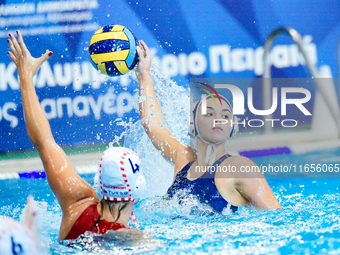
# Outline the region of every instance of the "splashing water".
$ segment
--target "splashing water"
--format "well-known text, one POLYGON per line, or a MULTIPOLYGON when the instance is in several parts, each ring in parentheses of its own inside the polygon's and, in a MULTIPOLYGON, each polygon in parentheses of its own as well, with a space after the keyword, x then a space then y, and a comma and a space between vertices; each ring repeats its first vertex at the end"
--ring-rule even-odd
MULTIPOLYGON (((339 179, 268 179, 269 184, 282 206, 282 210, 268 211, 242 207, 234 214, 220 215, 214 214, 208 206, 199 203, 196 199, 189 197, 179 205, 177 199, 166 200, 159 197, 154 197, 141 200, 135 207, 134 212, 143 230, 150 233, 150 237, 143 240, 131 240, 125 242, 116 237, 112 238, 108 237, 101 239, 93 235, 87 235, 84 239, 75 241, 72 246, 61 245, 58 241, 58 235, 61 218, 61 210, 56 199, 53 195, 46 180, 34 180, 17 179, 13 180, 0 180, 1 191, 0 196, 0 214, 12 217, 19 221, 23 219, 22 211, 28 194, 32 194, 37 201, 38 220, 41 238, 48 251, 42 254, 132 254, 136 253, 157 254, 181 253, 192 254, 196 253, 217 254, 272 254, 340 254, 340 197, 338 187, 339 179)), ((93 185, 93 175, 83 175, 86 181, 93 185)))
MULTIPOLYGON (((24 179, 0 181, 0 215, 5 215, 23 221, 22 211, 28 195, 32 194, 37 202, 38 221, 44 254, 170 254, 293 254, 340 254, 340 200, 338 179, 268 179, 268 184, 284 209, 269 211, 242 207, 235 213, 231 214, 227 211, 222 215, 214 214, 210 208, 189 196, 180 203, 177 198, 167 200, 162 198, 173 179, 173 166, 164 160, 159 151, 155 149, 139 122, 133 124, 130 119, 127 123, 118 118, 115 124, 127 127, 127 131, 116 137, 112 143, 118 143, 125 133, 125 141, 124 145, 134 150, 141 156, 146 174, 148 197, 136 204, 134 211, 142 229, 150 235, 142 240, 132 237, 121 238, 111 233, 106 236, 87 234, 82 238, 62 245, 58 241, 58 235, 61 219, 61 210, 46 180, 30 180, 24 179)), ((161 76, 158 70, 153 67, 152 74, 156 92, 168 127, 176 139, 189 144, 187 119, 189 111, 189 94, 186 90, 161 76)), ((340 154, 340 150, 335 151, 323 151, 321 156, 336 157, 340 154)), ((278 164, 282 162, 282 156, 271 156, 271 164, 278 164)), ((93 174, 81 176, 89 183, 93 185, 93 174)), ((309 158, 299 155, 301 165, 308 162, 309 158)), ((294 155, 286 155, 287 161, 294 162, 294 155)), ((257 164, 266 159, 258 158, 257 164)))
MULTIPOLYGON (((125 135, 124 146, 134 150, 141 157, 145 173, 147 184, 147 188, 146 193, 148 197, 151 197, 164 194, 172 182, 174 173, 174 166, 163 158, 160 151, 155 148, 141 125, 139 120, 136 123, 130 126, 125 135)), ((166 126, 177 140, 189 144, 188 129, 188 117, 190 109, 190 98, 189 91, 167 78, 163 76, 160 70, 156 66, 152 65, 151 74, 155 89, 156 96, 164 116, 166 126)), ((141 98, 140 100, 145 100, 145 98, 141 98)))

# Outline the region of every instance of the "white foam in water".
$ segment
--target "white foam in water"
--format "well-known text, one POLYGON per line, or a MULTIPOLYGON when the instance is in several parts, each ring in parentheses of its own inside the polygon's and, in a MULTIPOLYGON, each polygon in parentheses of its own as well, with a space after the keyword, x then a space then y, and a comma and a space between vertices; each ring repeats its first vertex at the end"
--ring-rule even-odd
MULTIPOLYGON (((147 197, 153 197, 159 195, 164 195, 167 189, 172 184, 174 173, 174 166, 163 158, 160 151, 154 147, 139 121, 130 126, 125 135, 124 145, 138 153, 141 157, 145 173, 147 184, 147 197)), ((166 127, 170 130, 172 134, 177 140, 187 143, 189 143, 188 130, 188 123, 187 123, 190 106, 190 98, 189 91, 186 89, 167 78, 163 76, 160 70, 156 66, 152 65, 151 74, 155 89, 156 96, 162 111, 166 123, 166 127)))
MULTIPOLYGON (((268 179, 269 184, 282 206, 283 210, 256 210, 252 208, 241 207, 237 212, 230 215, 211 214, 211 209, 189 196, 179 204, 177 197, 167 200, 156 197, 144 199, 136 205, 134 211, 142 229, 152 234, 150 239, 135 242, 131 241, 125 242, 116 238, 100 239, 96 242, 78 242, 78 245, 70 247, 61 244, 57 241, 61 218, 61 210, 55 197, 46 202, 38 198, 36 204, 40 234, 46 240, 45 245, 50 248, 45 254, 134 254, 138 253, 153 254, 201 254, 205 253, 214 254, 244 254, 311 254, 339 254, 340 219, 339 206, 340 197, 338 179, 320 179, 296 178, 297 179, 268 179), (191 214, 191 208, 197 213, 191 214)), ((3 189, 10 184, 12 187, 11 192, 6 191, 3 201, 10 197, 12 202, 10 205, 4 205, 0 207, 0 214, 17 219, 23 219, 23 203, 18 203, 22 198, 22 189, 26 190, 25 181, 20 179, 10 182, 1 181, 3 189)), ((46 180, 33 180, 40 185, 32 185, 33 192, 50 193, 46 180)), ((86 235, 87 240, 91 241, 96 235, 86 235)), ((172 172, 172 168, 166 170, 172 172)))
MULTIPOLYGON (((41 254, 48 254, 50 248, 49 245, 52 241, 52 240, 57 238, 59 230, 61 219, 61 210, 58 204, 50 205, 44 201, 34 201, 34 207, 36 208, 37 216, 37 235, 38 249, 41 254), (51 234, 54 233, 54 236, 51 234)), ((26 210, 20 210, 20 208, 16 208, 20 214, 20 221, 23 225, 26 217, 26 210)))

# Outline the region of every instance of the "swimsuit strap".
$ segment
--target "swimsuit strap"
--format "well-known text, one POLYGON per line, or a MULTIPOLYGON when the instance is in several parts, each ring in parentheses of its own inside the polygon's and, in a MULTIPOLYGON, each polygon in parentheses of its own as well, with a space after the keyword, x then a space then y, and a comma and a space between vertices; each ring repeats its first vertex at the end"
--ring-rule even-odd
MULTIPOLYGON (((177 173, 176 177, 178 176, 179 178, 186 177, 189 170, 191 166, 195 161, 194 161, 187 163, 182 169, 181 171, 177 173)), ((233 156, 229 154, 225 154, 216 161, 214 163, 212 166, 218 167, 222 162, 230 157, 232 157, 233 156)), ((213 175, 214 178, 215 174, 216 171, 212 173, 209 171, 208 171, 200 177, 198 178, 200 178, 206 175, 213 175)), ((210 178, 212 178, 211 176, 210 178)))
MULTIPOLYGON (((212 166, 216 168, 227 159, 233 156, 229 154, 225 154, 216 161, 214 163, 212 166)), ((204 177, 205 178, 214 178, 217 171, 206 171, 200 178, 204 177)))
POLYGON ((179 176, 186 176, 188 171, 190 168, 192 164, 193 163, 196 161, 193 161, 188 163, 181 169, 183 170, 181 170, 177 173, 176 177, 179 176))
POLYGON ((215 162, 213 165, 215 166, 219 166, 222 162, 230 157, 232 157, 232 155, 228 154, 226 154, 224 155, 216 161, 215 162))
MULTIPOLYGON (((224 155, 216 161, 215 162, 213 165, 213 166, 217 167, 227 159, 233 156, 229 154, 226 154, 224 155)), ((216 174, 216 171, 215 172, 216 174)))

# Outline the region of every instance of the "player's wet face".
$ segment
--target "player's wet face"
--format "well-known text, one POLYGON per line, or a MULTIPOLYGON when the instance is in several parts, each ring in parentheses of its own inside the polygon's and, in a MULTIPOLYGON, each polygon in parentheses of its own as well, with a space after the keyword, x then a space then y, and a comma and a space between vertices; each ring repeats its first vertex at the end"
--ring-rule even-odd
POLYGON ((228 103, 222 100, 222 106, 219 102, 215 104, 214 100, 210 98, 211 99, 207 99, 207 114, 202 116, 201 109, 202 105, 199 107, 197 115, 197 127, 200 135, 205 141, 213 143, 218 143, 226 140, 229 136, 232 128, 231 124, 232 118, 232 111, 228 103))

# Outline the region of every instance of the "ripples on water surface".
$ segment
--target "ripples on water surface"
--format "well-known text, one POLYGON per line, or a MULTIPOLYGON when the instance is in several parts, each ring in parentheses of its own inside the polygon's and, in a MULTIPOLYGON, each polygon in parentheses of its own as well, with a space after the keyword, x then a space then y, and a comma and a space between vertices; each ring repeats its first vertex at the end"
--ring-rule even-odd
MULTIPOLYGON (((273 254, 278 253, 286 254, 290 253, 301 254, 311 253, 340 254, 339 200, 338 185, 338 179, 268 179, 269 183, 284 209, 277 211, 260 211, 249 208, 241 207, 237 213, 228 215, 215 215, 207 208, 190 198, 182 205, 178 205, 176 200, 163 200, 158 196, 142 200, 136 207, 135 213, 142 227, 149 235, 146 240, 137 241, 132 238, 126 243, 121 241, 121 238, 111 236, 103 238, 90 235, 69 247, 57 243, 58 230, 61 219, 61 211, 45 180, 22 180, 0 181, 3 192, 1 198, 2 204, 0 214, 10 216, 18 220, 22 217, 22 210, 27 196, 31 190, 37 201, 41 234, 43 242, 47 243, 49 254, 63 254, 67 252, 74 254, 109 254, 113 250, 122 254, 143 253, 152 254, 190 252, 194 253, 199 252, 222 254, 226 251, 230 254, 273 254), (192 208, 200 209, 201 214, 189 215, 192 208), (91 243, 93 239, 97 241, 91 243)), ((91 183, 93 176, 89 175, 84 178, 91 183)))
MULTIPOLYGON (((31 193, 37 201, 38 213, 40 225, 42 250, 49 254, 129 254, 136 253, 155 254, 170 253, 243 254, 340 254, 339 200, 338 179, 268 179, 268 183, 284 209, 275 211, 261 211, 250 208, 240 207, 237 213, 233 214, 219 215, 213 214, 209 208, 189 197, 184 204, 179 205, 176 199, 168 201, 161 198, 171 184, 173 176, 173 167, 162 158, 159 151, 156 151, 138 122, 127 132, 125 145, 139 153, 142 159, 148 183, 147 192, 147 198, 138 203, 134 211, 140 223, 141 227, 148 235, 142 241, 131 235, 126 243, 121 240, 125 238, 113 233, 103 237, 90 234, 79 240, 63 245, 57 241, 59 226, 61 219, 61 211, 57 201, 49 188, 46 180, 12 180, 0 181, 1 190, 0 197, 1 208, 0 214, 12 217, 18 220, 23 220, 22 212, 27 196, 31 193), (193 211, 201 213, 190 214, 193 211)), ((161 77, 155 70, 153 77, 157 93, 169 128, 177 139, 188 143, 187 130, 187 114, 189 110, 189 96, 185 89, 161 77)), ((264 158, 257 158, 255 163, 259 164, 263 161, 274 163, 304 163, 309 163, 310 155, 303 156, 285 155, 270 157, 270 161, 264 158)), ((324 151, 322 155, 336 158, 340 151, 324 151)), ((84 176, 88 182, 93 183, 93 174, 84 176)))

